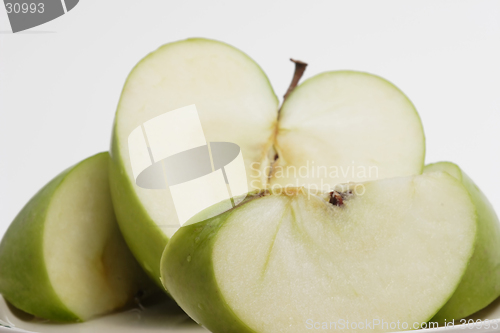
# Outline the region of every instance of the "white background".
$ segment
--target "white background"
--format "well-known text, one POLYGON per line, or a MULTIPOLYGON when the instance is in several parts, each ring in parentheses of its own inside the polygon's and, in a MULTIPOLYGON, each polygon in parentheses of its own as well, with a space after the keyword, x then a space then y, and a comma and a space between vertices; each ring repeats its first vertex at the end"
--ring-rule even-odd
POLYGON ((247 53, 263 67, 280 97, 285 91, 291 78, 293 67, 288 58, 293 57, 309 62, 305 78, 327 70, 353 69, 375 73, 392 81, 408 95, 419 111, 424 125, 427 141, 427 162, 449 160, 458 163, 476 181, 500 213, 500 1, 294 1, 170 1, 82 0, 73 10, 58 19, 22 33, 11 34, 4 6, 0 11, 0 236, 23 206, 36 191, 63 169, 94 153, 108 149, 114 113, 124 81, 130 70, 142 57, 162 44, 192 36, 213 38, 232 44, 247 53))

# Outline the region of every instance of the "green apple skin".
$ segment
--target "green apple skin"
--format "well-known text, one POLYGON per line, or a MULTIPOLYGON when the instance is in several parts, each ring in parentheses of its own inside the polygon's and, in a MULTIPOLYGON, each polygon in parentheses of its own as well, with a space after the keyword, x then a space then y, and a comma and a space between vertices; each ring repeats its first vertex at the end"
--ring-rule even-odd
POLYGON ((451 298, 446 304, 435 316, 432 320, 441 322, 462 319, 484 308, 500 296, 500 222, 491 204, 483 193, 468 175, 455 164, 450 162, 439 162, 425 166, 424 172, 444 171, 461 181, 471 196, 477 210, 478 220, 476 247, 468 268, 457 289, 451 298))
POLYGON ((6 232, 0 245, 0 292, 4 298, 16 307, 37 317, 59 322, 85 321, 92 317, 116 310, 131 303, 138 292, 148 295, 158 290, 142 270, 126 246, 115 219, 110 197, 107 173, 109 161, 109 153, 103 152, 90 157, 67 169, 53 179, 37 193, 33 197, 18 214, 6 232), (78 247, 64 248, 64 244, 69 241, 78 247), (54 230, 62 230, 62 234, 53 233, 54 230), (71 201, 76 197, 83 201, 71 201))
POLYGON ((232 212, 228 211, 216 217, 180 228, 167 246, 175 250, 176 256, 166 255, 162 257, 161 269, 164 274, 162 278, 164 284, 168 281, 175 281, 175 300, 183 309, 193 320, 214 332, 221 333, 239 332, 244 333, 257 333, 240 320, 232 310, 226 301, 217 285, 211 255, 217 233, 232 212), (177 276, 182 276, 181 280, 177 276))
POLYGON ((66 307, 57 295, 50 282, 43 258, 43 238, 39 236, 43 234, 44 223, 48 207, 52 196, 70 170, 68 168, 51 181, 32 198, 17 216, 5 234, 0 245, 0 293, 15 306, 28 313, 35 314, 40 317, 56 321, 77 321, 81 319, 66 307), (24 269, 19 269, 20 265, 24 269))
MULTIPOLYGON (((166 280, 179 281, 175 285, 176 302, 183 305, 183 309, 193 320, 214 332, 227 333, 237 332, 246 333, 257 333, 247 326, 232 310, 226 301, 217 285, 212 262, 211 254, 218 231, 225 223, 232 212, 232 210, 211 218, 193 224, 189 221, 177 231, 176 235, 168 244, 178 256, 166 255, 167 249, 163 252, 161 260, 162 283, 166 284, 166 280), (177 278, 182 275, 182 279, 177 278)), ((240 206, 257 199, 267 193, 265 190, 260 191, 256 190, 249 194, 239 205, 240 206)), ((218 204, 199 213, 199 215, 192 218, 193 222, 203 220, 203 215, 213 216, 211 211, 217 209, 218 204)))
POLYGON ((160 272, 159 265, 161 256, 168 241, 168 237, 164 233, 152 219, 140 202, 133 188, 133 185, 127 175, 121 160, 117 146, 119 141, 113 133, 113 137, 110 154, 111 158, 109 165, 110 189, 114 208, 121 231, 128 246, 143 269, 157 286, 164 289, 160 279, 160 272))

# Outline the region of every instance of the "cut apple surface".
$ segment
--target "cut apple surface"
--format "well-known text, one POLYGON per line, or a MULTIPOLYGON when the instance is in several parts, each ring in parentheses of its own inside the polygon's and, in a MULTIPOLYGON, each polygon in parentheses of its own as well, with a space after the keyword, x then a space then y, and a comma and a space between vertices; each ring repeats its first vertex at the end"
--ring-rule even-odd
MULTIPOLYGON (((221 215, 202 222, 180 228, 169 242, 163 254, 161 266, 163 283, 180 306, 196 321, 214 332, 305 332, 309 322, 362 323, 375 321, 401 324, 400 328, 414 329, 431 318, 448 300, 461 280, 474 249, 477 219, 474 204, 463 185, 447 173, 439 172, 421 175, 374 181, 350 186, 342 192, 315 194, 301 188, 289 189, 274 193, 265 192, 221 215)), ((369 331, 389 331, 388 327, 378 326, 369 331)))
MULTIPOLYGON (((224 43, 203 39, 188 39, 163 46, 143 59, 131 72, 124 86, 117 111, 112 139, 110 174, 112 197, 120 227, 130 248, 145 270, 159 283, 159 265, 161 254, 168 240, 180 226, 178 218, 169 189, 145 189, 136 185, 129 152, 128 139, 131 132, 152 118, 188 105, 196 105, 207 142, 229 142, 237 144, 241 149, 246 170, 249 190, 268 188, 272 185, 302 185, 322 188, 346 181, 364 181, 378 178, 404 176, 421 173, 423 166, 425 141, 420 120, 413 106, 402 92, 386 81, 374 75, 349 71, 325 73, 311 78, 293 92, 279 113, 279 103, 267 77, 256 63, 242 52, 224 43)), ((193 196, 211 195, 197 193, 193 196)))
POLYGON ((275 142, 278 158, 273 168, 271 183, 289 186, 334 185, 351 181, 364 181, 417 174, 422 173, 424 154, 424 136, 419 117, 410 100, 397 88, 389 82, 372 74, 350 71, 338 71, 324 73, 307 80, 294 90, 281 109, 275 142))
POLYGON ((22 310, 39 317, 56 321, 80 321, 118 309, 128 304, 141 288, 150 288, 148 279, 127 247, 117 225, 110 197, 108 175, 109 153, 101 153, 87 159, 61 173, 36 194, 17 216, 3 238, 0 248, 0 291, 7 300, 22 310))
POLYGON ((461 181, 469 193, 476 208, 478 217, 477 238, 475 249, 467 270, 454 294, 446 304, 435 316, 432 320, 442 322, 464 318, 484 308, 500 296, 500 222, 491 204, 483 193, 467 174, 462 171, 456 164, 449 162, 440 162, 425 166, 424 172, 444 171, 461 181))
MULTIPOLYGON (((136 186, 132 171, 128 147, 128 137, 132 130, 154 117, 184 106, 195 104, 201 120, 206 141, 224 141, 238 144, 243 152, 246 171, 251 170, 252 163, 265 161, 272 144, 277 118, 278 101, 267 78, 258 65, 246 55, 233 47, 219 42, 201 39, 192 39, 165 45, 142 60, 130 74, 124 87, 116 115, 111 154, 113 159, 110 170, 111 185, 114 204, 121 229, 131 249, 145 269, 159 285, 159 264, 161 255, 168 239, 180 226, 169 189, 151 190, 136 186)), ((260 178, 256 178, 258 188, 264 185, 267 178, 262 169, 260 178)))

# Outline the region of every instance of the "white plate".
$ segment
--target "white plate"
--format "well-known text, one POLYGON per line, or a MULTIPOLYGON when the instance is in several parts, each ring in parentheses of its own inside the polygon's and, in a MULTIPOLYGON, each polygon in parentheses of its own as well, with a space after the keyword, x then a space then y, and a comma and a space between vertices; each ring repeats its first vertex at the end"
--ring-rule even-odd
MULTIPOLYGON (((141 307, 137 307, 126 311, 94 319, 84 323, 68 324, 57 324, 36 320, 31 316, 12 307, 0 295, 0 333, 28 332, 43 333, 49 332, 60 333, 98 333, 102 332, 111 333, 154 333, 159 332, 204 333, 210 332, 199 326, 186 315, 173 301, 163 297, 151 300, 141 307)), ((447 332, 451 333, 466 332, 500 332, 500 299, 497 299, 493 304, 471 317, 475 320, 483 320, 488 319, 490 323, 490 328, 485 328, 485 322, 482 323, 483 328, 469 326, 457 325, 453 327, 422 330, 418 332, 447 332)), ((322 331, 324 330, 303 330, 309 332, 322 331)))
POLYGON ((209 331, 199 326, 186 315, 174 302, 165 296, 150 300, 140 307, 94 319, 83 323, 59 324, 52 323, 35 319, 30 315, 20 311, 8 304, 0 294, 0 333, 29 332, 44 333, 48 332, 61 333, 98 333, 102 332, 111 333, 146 333, 169 332, 192 333, 207 333, 209 331))

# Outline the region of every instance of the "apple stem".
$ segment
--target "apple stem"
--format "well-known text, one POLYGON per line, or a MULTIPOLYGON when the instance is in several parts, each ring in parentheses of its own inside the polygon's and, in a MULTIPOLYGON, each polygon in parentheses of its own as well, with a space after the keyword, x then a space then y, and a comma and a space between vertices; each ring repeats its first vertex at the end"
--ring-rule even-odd
MULTIPOLYGON (((284 96, 283 101, 278 111, 278 120, 282 108, 285 102, 291 93, 297 86, 304 73, 306 68, 308 64, 302 61, 291 58, 289 60, 295 64, 295 68, 293 77, 291 82, 284 96)), ((271 164, 271 168, 268 177, 268 182, 270 179, 272 174, 272 170, 274 166, 274 164, 279 157, 278 153, 276 153, 274 157, 274 161, 271 164)))
POLYGON ((280 112, 283 105, 288 97, 291 93, 297 86, 300 80, 303 75, 308 64, 302 61, 293 59, 292 58, 289 60, 296 64, 295 65, 295 69, 293 77, 288 89, 285 94, 284 97, 283 102, 280 108, 280 112))

